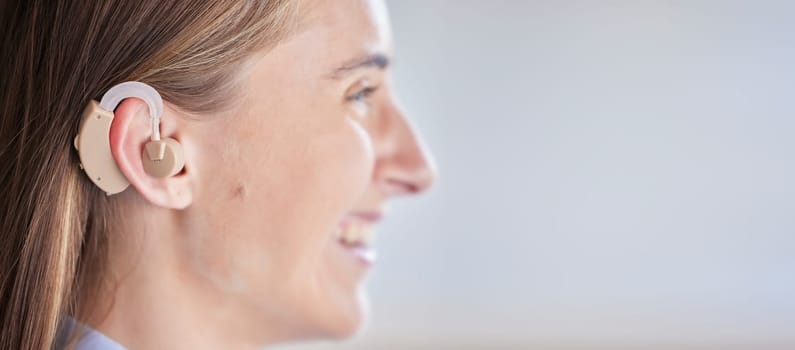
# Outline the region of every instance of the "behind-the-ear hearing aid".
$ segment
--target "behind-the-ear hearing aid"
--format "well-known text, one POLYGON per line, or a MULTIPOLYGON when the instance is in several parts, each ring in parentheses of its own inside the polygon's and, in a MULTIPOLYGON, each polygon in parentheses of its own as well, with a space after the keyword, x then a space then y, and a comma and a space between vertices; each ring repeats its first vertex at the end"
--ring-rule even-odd
POLYGON ((91 99, 83 112, 78 134, 74 140, 74 146, 78 151, 82 168, 94 184, 110 195, 121 192, 129 186, 129 182, 119 169, 111 152, 109 137, 111 123, 114 117, 113 112, 121 101, 130 97, 136 97, 145 101, 148 107, 152 128, 151 140, 145 144, 142 157, 144 171, 153 177, 165 178, 175 175, 180 172, 184 165, 184 156, 181 144, 176 140, 169 138, 161 138, 160 131, 160 120, 163 110, 162 98, 156 90, 147 84, 132 81, 119 84, 113 87, 104 94, 100 103, 91 99))

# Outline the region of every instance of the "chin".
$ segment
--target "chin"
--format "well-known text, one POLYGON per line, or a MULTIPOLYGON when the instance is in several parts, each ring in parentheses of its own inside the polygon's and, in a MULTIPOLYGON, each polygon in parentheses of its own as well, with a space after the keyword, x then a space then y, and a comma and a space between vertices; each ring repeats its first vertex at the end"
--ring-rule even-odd
POLYGON ((359 291, 351 300, 347 305, 338 307, 333 316, 326 319, 322 327, 320 338, 339 340, 343 340, 351 338, 355 336, 365 329, 370 320, 370 305, 368 295, 363 291, 359 291))

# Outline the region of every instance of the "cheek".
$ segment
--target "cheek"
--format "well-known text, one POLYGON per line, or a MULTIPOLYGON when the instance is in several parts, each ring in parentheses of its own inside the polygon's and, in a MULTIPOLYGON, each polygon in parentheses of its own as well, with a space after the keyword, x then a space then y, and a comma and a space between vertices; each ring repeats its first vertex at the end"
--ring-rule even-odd
POLYGON ((344 214, 351 209, 370 184, 373 165, 373 151, 367 134, 358 123, 346 119, 339 127, 314 134, 303 143, 292 144, 283 160, 286 165, 278 183, 271 185, 280 201, 266 204, 273 212, 279 212, 279 221, 284 229, 284 246, 291 256, 284 257, 298 268, 303 267, 311 269, 323 264, 320 260, 324 250, 327 250, 330 243, 336 243, 331 234, 333 229, 344 214), (304 256, 300 261, 296 261, 298 256, 304 256))
POLYGON ((374 160, 374 154, 369 135, 360 124, 346 119, 343 133, 336 136, 329 134, 326 140, 321 135, 312 153, 316 154, 314 171, 305 173, 298 185, 304 188, 300 191, 306 200, 300 210, 306 217, 295 219, 315 223, 311 226, 290 232, 296 235, 304 233, 303 237, 295 237, 295 255, 290 259, 283 260, 290 263, 294 275, 287 278, 292 282, 284 289, 286 304, 293 308, 287 312, 295 312, 303 317, 299 322, 323 335, 335 337, 347 337, 357 329, 364 316, 360 286, 362 276, 358 266, 351 266, 351 259, 338 245, 337 239, 330 234, 343 215, 352 208, 371 183, 374 160), (294 258, 302 256, 300 261, 294 258))
POLYGON ((203 274, 219 288, 247 294, 254 298, 272 295, 268 299, 275 303, 298 297, 314 300, 322 299, 328 288, 327 284, 335 282, 334 271, 328 271, 327 252, 335 241, 330 234, 338 221, 353 205, 370 184, 374 160, 370 136, 358 122, 345 118, 332 123, 318 124, 268 122, 263 125, 241 130, 235 138, 229 138, 218 157, 225 160, 204 175, 211 184, 196 207, 203 208, 196 216, 201 225, 195 225, 202 234, 196 234, 191 248, 203 274), (328 275, 318 279, 318 274, 328 275), (307 288, 307 283, 317 284, 307 288))

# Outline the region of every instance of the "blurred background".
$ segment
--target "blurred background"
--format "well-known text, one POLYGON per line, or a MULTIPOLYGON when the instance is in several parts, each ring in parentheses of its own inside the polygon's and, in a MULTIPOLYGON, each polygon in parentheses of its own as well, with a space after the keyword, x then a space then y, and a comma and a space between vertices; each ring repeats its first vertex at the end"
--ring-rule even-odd
POLYGON ((379 260, 368 283, 373 314, 367 328, 353 341, 283 347, 292 350, 487 349, 795 349, 795 86, 795 1, 662 1, 550 0, 546 1, 392 0, 390 4, 397 50, 394 75, 403 105, 435 156, 441 175, 434 189, 422 197, 397 200, 378 233, 379 260))

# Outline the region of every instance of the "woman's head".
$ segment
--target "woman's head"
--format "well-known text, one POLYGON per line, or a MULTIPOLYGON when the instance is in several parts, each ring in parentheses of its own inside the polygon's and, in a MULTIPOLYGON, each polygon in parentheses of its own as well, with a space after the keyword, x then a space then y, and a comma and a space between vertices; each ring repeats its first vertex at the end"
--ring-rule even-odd
POLYGON ((385 210, 388 197, 427 190, 435 178, 432 161, 395 102, 387 67, 392 56, 391 34, 382 0, 312 1, 141 1, 112 3, 43 5, 35 1, 3 5, 3 50, 2 65, 13 69, 3 72, 0 129, 0 189, 7 195, 0 203, 0 219, 6 230, 0 248, 0 298, 3 346, 37 348, 51 340, 60 313, 71 313, 127 344, 154 345, 156 340, 130 339, 129 335, 161 329, 177 335, 189 325, 201 336, 228 335, 250 345, 303 338, 350 336, 361 325, 366 309, 360 286, 369 268, 362 250, 341 244, 340 230, 354 235, 385 210), (109 137, 114 160, 133 186, 119 195, 107 197, 80 173, 72 144, 82 108, 114 84, 135 79, 157 88, 165 102, 161 134, 181 141, 187 162, 182 173, 167 179, 152 178, 143 171, 140 152, 151 134, 143 101, 133 98, 124 100, 116 110, 109 137))

